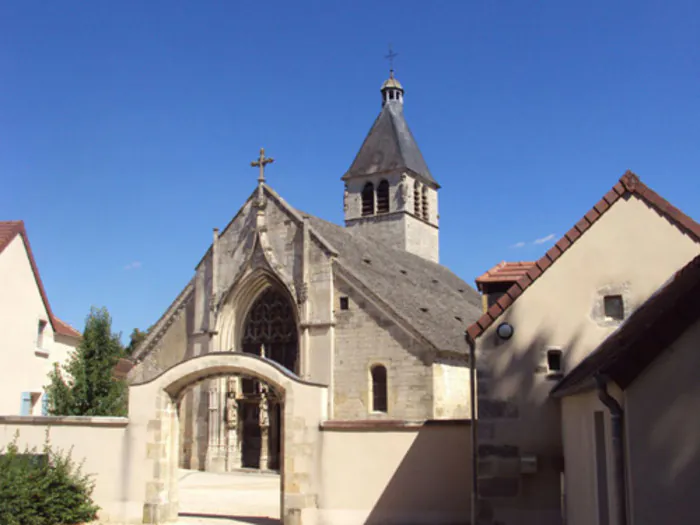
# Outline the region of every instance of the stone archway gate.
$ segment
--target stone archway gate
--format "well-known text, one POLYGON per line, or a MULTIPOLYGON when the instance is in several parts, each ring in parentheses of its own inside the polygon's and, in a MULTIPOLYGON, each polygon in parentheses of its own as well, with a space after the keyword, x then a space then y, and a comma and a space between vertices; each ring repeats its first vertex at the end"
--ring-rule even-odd
POLYGON ((235 352, 205 354, 179 363, 148 382, 131 385, 129 389, 129 423, 126 435, 128 453, 123 465, 128 471, 129 486, 124 488, 128 499, 126 512, 131 522, 157 524, 176 521, 178 514, 178 491, 177 484, 179 437, 179 425, 176 401, 186 387, 209 377, 236 374, 254 377, 269 384, 276 389, 283 401, 283 421, 281 451, 283 459, 281 466, 281 504, 283 525, 312 525, 316 519, 317 496, 319 492, 319 425, 326 417, 328 390, 326 386, 305 382, 273 361, 253 355, 235 352))

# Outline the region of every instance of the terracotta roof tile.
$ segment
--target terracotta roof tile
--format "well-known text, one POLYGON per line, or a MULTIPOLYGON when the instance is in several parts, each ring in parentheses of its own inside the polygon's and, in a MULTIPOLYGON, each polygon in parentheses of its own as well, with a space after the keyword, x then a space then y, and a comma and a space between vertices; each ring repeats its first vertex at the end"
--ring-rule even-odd
POLYGON ((81 332, 76 329, 67 323, 58 318, 54 316, 53 318, 55 323, 55 331, 61 335, 72 337, 80 337, 82 336, 81 332))
MULTIPOLYGON (((531 274, 528 278, 529 268, 523 272, 516 283, 497 302, 503 310, 499 311, 489 309, 478 321, 467 328, 467 337, 473 340, 477 338, 496 321, 499 316, 542 274, 587 230, 623 195, 630 194, 642 200, 671 222, 682 231, 692 237, 696 242, 700 242, 700 225, 675 207, 643 183, 636 174, 628 170, 604 197, 597 203, 536 263, 519 263, 536 265, 541 271, 540 275, 531 274)), ((477 279, 477 285, 481 291, 481 283, 490 281, 483 280, 494 268, 477 279)))
POLYGON ((503 261, 486 272, 475 280, 478 290, 483 291, 482 286, 487 283, 500 283, 515 282, 532 268, 534 267, 536 263, 527 261, 511 262, 503 261))
POLYGON ((113 369, 113 374, 114 378, 118 379, 122 379, 126 378, 128 373, 133 367, 135 363, 129 359, 121 357, 113 369))
POLYGON ((64 336, 75 337, 81 337, 81 333, 55 316, 52 311, 36 264, 23 221, 0 221, 0 255, 17 235, 21 235, 23 240, 33 273, 46 310, 50 320, 54 332, 64 336))

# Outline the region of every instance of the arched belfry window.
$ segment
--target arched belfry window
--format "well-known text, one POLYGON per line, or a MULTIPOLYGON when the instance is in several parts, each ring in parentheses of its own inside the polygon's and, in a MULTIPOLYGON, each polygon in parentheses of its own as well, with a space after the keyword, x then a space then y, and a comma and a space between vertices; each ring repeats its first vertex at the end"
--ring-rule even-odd
POLYGON ((388 213, 390 210, 389 187, 389 182, 385 179, 378 184, 377 189, 377 213, 388 213))
POLYGON ((424 220, 428 220, 429 218, 429 207, 428 192, 428 188, 424 186, 422 189, 422 216, 424 220))
POLYGON ((242 338, 242 352, 258 355, 262 355, 282 365, 294 373, 298 373, 298 336, 296 322, 292 303, 284 293, 277 288, 271 286, 266 289, 255 301, 249 311, 244 322, 242 338))
POLYGON ((371 412, 382 412, 386 413, 388 409, 387 377, 387 370, 385 366, 381 365, 374 365, 371 369, 371 375, 372 403, 371 412))
POLYGON ((364 186, 362 192, 362 216, 374 215, 374 186, 371 182, 367 182, 364 186))
POLYGON ((418 181, 414 181, 414 214, 417 218, 421 216, 421 198, 420 185, 418 181))

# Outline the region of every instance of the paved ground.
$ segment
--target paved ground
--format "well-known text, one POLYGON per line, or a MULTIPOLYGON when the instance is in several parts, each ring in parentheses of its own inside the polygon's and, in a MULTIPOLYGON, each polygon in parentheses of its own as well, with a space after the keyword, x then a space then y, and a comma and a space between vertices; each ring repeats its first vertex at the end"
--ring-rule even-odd
POLYGON ((279 525, 280 509, 280 479, 278 475, 270 474, 237 472, 233 473, 215 473, 187 470, 179 470, 180 513, 178 525, 279 525))

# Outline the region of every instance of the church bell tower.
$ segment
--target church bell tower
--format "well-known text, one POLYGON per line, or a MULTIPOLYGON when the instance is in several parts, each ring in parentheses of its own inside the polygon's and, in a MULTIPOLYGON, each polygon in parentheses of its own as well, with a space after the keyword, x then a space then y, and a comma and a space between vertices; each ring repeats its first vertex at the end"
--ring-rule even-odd
POLYGON ((437 263, 439 256, 438 202, 437 191, 440 187, 432 176, 405 120, 403 112, 404 90, 401 84, 395 77, 392 68, 389 78, 381 86, 382 108, 349 169, 342 178, 345 183, 344 203, 345 225, 355 233, 371 237, 382 245, 405 250, 437 263))

